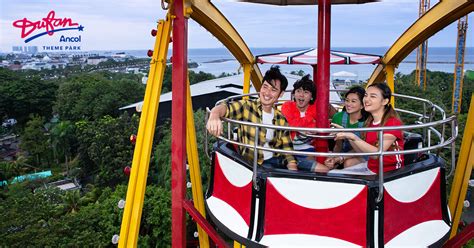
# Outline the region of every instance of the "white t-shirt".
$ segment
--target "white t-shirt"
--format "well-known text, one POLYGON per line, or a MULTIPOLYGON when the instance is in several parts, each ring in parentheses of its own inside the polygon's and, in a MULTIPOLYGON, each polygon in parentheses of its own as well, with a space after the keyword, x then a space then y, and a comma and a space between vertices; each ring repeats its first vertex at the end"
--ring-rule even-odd
MULTIPOLYGON (((295 150, 305 150, 311 148, 313 148, 312 141, 313 139, 305 135, 298 132, 297 132, 293 140, 294 151, 295 150)), ((301 112, 300 110, 300 116, 301 118, 305 117, 305 112, 301 112)))
MULTIPOLYGON (((274 115, 274 111, 273 108, 271 113, 267 113, 264 111, 262 111, 262 124, 272 125, 274 123, 272 122, 274 115)), ((269 143, 274 137, 274 134, 275 130, 273 129, 267 128, 265 140, 264 147, 270 148, 269 143)), ((273 157, 273 152, 267 151, 263 151, 264 161, 273 157)))

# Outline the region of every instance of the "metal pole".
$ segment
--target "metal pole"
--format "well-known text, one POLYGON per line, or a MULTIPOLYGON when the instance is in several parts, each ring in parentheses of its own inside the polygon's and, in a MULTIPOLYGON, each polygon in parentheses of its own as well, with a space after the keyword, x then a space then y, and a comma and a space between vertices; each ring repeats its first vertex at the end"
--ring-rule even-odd
MULTIPOLYGON (((316 126, 320 128, 325 128, 329 127, 328 118, 329 90, 330 56, 329 57, 330 49, 330 28, 331 6, 330 0, 318 0, 318 32, 317 69, 314 81, 316 85, 317 91, 316 105, 318 106, 318 113, 316 122, 316 126)), ((316 143, 316 151, 322 151, 324 152, 328 150, 328 145, 326 140, 318 139, 316 143)), ((324 158, 322 157, 317 157, 318 162, 323 162, 324 158)))
POLYGON ((187 20, 184 16, 184 0, 175 0, 174 5, 173 38, 173 57, 172 86, 172 97, 173 101, 172 108, 172 133, 173 137, 171 147, 171 151, 172 159, 171 163, 172 169, 172 180, 171 184, 172 196, 172 247, 186 247, 186 233, 184 201, 186 191, 185 184, 186 174, 185 176, 186 150, 186 94, 187 89, 186 85, 187 73, 187 20))
POLYGON ((379 131, 379 154, 380 152, 379 159, 379 189, 378 196, 376 200, 377 204, 381 202, 383 198, 383 194, 384 188, 383 186, 384 182, 384 177, 383 169, 384 165, 383 160, 383 131, 379 131))
POLYGON ((259 140, 259 128, 257 125, 256 129, 254 145, 254 150, 253 169, 253 177, 252 175, 253 185, 254 189, 257 190, 259 189, 257 182, 257 173, 258 157, 258 153, 257 148, 259 140))

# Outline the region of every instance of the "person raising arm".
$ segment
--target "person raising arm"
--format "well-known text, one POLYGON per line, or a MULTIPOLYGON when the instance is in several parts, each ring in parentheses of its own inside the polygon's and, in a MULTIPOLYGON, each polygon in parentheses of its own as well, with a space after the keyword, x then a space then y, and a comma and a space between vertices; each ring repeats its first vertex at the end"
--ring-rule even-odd
MULTIPOLYGON (((275 104, 283 94, 288 84, 286 77, 282 75, 278 67, 273 67, 265 73, 260 91, 256 100, 243 99, 235 102, 221 104, 212 109, 206 126, 207 130, 214 136, 222 135, 223 129, 221 118, 225 117, 237 120, 255 123, 280 126, 288 126, 286 119, 276 107, 275 104)), ((255 133, 256 128, 246 125, 241 125, 238 138, 240 142, 245 144, 254 145, 255 139, 255 135, 259 135, 259 146, 292 151, 293 147, 289 131, 285 130, 276 130, 268 128, 260 128, 259 133, 255 133)), ((257 163, 266 167, 275 168, 284 168, 284 163, 289 170, 297 170, 297 160, 290 154, 281 154, 268 151, 259 150, 258 153, 257 163)), ((253 148, 239 147, 241 153, 248 161, 253 161, 253 148)))

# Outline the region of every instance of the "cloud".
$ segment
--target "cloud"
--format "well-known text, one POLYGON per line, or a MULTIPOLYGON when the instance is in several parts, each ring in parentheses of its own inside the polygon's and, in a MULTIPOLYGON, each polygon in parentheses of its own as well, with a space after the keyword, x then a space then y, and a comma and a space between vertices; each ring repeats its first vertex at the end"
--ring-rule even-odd
MULTIPOLYGON (((97 50, 112 49, 147 49, 153 46, 154 40, 149 34, 150 30, 156 26, 156 21, 165 17, 167 11, 161 10, 161 2, 157 0, 123 0, 119 1, 109 0, 92 1, 88 0, 64 0, 60 1, 40 0, 18 0, 14 1, 0 0, 0 51, 10 51, 12 46, 22 42, 19 36, 19 30, 12 27, 12 21, 25 17, 35 20, 45 17, 50 10, 56 10, 57 16, 70 17, 85 26, 82 45, 84 48, 97 50)), ((220 0, 212 2, 233 25, 250 47, 315 47, 317 38, 317 6, 277 6, 237 2, 233 0, 220 0)), ((380 2, 358 5, 334 5, 331 10, 331 44, 338 47, 389 46, 418 18, 418 0, 385 0, 380 2)), ((192 20, 189 20, 189 48, 198 48, 223 47, 218 40, 192 20)), ((452 24, 430 39, 430 46, 455 46, 456 38, 456 24, 452 24)), ((468 35, 467 46, 473 45, 472 35, 468 35)), ((432 7, 438 2, 431 2, 432 7)))

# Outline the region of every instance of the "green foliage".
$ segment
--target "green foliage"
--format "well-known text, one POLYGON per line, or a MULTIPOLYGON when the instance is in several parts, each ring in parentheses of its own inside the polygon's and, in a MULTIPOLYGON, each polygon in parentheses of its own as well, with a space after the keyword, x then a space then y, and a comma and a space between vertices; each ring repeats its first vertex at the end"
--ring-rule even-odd
MULTIPOLYGON (((111 240, 112 236, 119 233, 123 210, 117 207, 117 202, 125 197, 126 188, 123 184, 113 190, 109 188, 97 191, 95 187, 87 187, 85 195, 81 197, 78 191, 63 192, 56 188, 45 188, 37 189, 34 193, 22 184, 11 186, 9 192, 2 192, 3 199, 0 203, 0 209, 3 218, 0 224, 0 238, 2 245, 9 247, 113 247, 111 240), (89 196, 94 193, 95 200, 91 201, 83 200, 89 196), (75 210, 71 211, 73 205, 75 210)), ((146 190, 139 240, 139 247, 169 247, 171 243, 171 199, 169 191, 151 185, 146 190)))
POLYGON ((130 166, 131 164, 134 147, 130 143, 129 138, 131 134, 137 133, 138 127, 138 116, 129 117, 127 113, 125 113, 117 118, 106 116, 95 121, 81 121, 76 123, 78 144, 78 149, 80 162, 84 175, 96 175, 96 182, 100 185, 114 185, 125 181, 125 177, 122 171, 125 166, 130 166))
POLYGON ((157 186, 147 186, 145 197, 145 202, 143 208, 143 212, 142 221, 140 229, 141 236, 140 236, 138 244, 139 247, 171 247, 171 198, 170 191, 157 186))
MULTIPOLYGON (((192 85, 193 84, 204 81, 213 79, 217 78, 213 74, 200 71, 197 73, 191 70, 188 71, 188 72, 190 84, 192 85)), ((172 87, 172 67, 171 65, 167 65, 164 73, 162 89, 162 93, 165 93, 171 91, 172 87)))
POLYGON ((53 149, 53 156, 59 164, 59 157, 64 158, 64 161, 66 169, 66 173, 69 174, 69 163, 74 149, 77 143, 75 133, 75 126, 72 122, 68 121, 61 121, 52 127, 50 133, 50 137, 49 142, 53 149))
POLYGON ((98 119, 106 115, 110 115, 115 117, 120 114, 119 108, 127 104, 143 99, 144 91, 144 86, 141 82, 140 76, 131 74, 127 74, 104 72, 85 74, 77 74, 66 79, 59 86, 57 100, 54 107, 55 111, 60 115, 61 119, 75 121, 83 119, 98 119))
POLYGON ((212 74, 203 72, 204 71, 200 71, 197 73, 193 71, 189 71, 189 80, 191 85, 197 83, 204 81, 205 81, 217 78, 212 74))
POLYGON ((23 155, 21 154, 13 161, 1 161, 0 164, 0 181, 7 180, 7 181, 17 176, 33 172, 32 169, 39 169, 33 166, 32 166, 28 163, 28 159, 23 155))
MULTIPOLYGON (((415 84, 414 72, 408 75, 397 73, 395 77, 396 89, 397 93, 406 95, 419 97, 429 100, 443 108, 449 115, 451 112, 452 103, 453 77, 453 73, 435 72, 427 72, 427 86, 425 90, 415 84)), ((458 115, 459 136, 456 142, 456 154, 458 154, 462 139, 461 139, 465 125, 471 96, 474 92, 474 80, 465 77, 462 92, 462 97, 461 114, 458 115)), ((419 113, 423 112, 423 105, 419 102, 411 100, 397 100, 396 107, 398 108, 415 111, 419 113)), ((451 164, 451 154, 450 149, 441 149, 440 154, 446 161, 447 166, 451 164)), ((418 119, 407 115, 402 115, 404 122, 408 124, 413 123, 418 119)), ((450 133, 451 129, 447 128, 445 133, 450 133)), ((439 142, 439 139, 433 139, 434 142, 439 142)), ((440 119, 440 116, 436 116, 436 119, 440 119)), ((439 126, 438 128, 439 132, 441 130, 439 126)))
MULTIPOLYGON (((396 87, 396 92, 407 95, 420 97, 429 100, 438 105, 448 112, 451 112, 452 102, 453 82, 454 78, 452 73, 448 73, 435 71, 427 73, 427 88, 424 90, 416 85, 414 72, 408 75, 397 73, 395 77, 396 87)), ((474 80, 469 78, 465 77, 463 82, 462 95, 461 113, 467 113, 468 111, 471 96, 474 92, 474 80)), ((422 111, 422 104, 417 106, 411 106, 422 111)))
MULTIPOLYGON (((155 148, 153 159, 150 169, 149 177, 149 182, 156 184, 164 188, 170 189, 171 183, 170 184, 171 174, 171 149, 172 133, 168 122, 159 128, 160 132, 159 135, 160 139, 155 148)), ((202 110, 198 110, 194 115, 194 119, 196 134, 198 152, 201 174, 201 178, 204 190, 207 188, 210 174, 210 161, 205 152, 205 145, 209 146, 207 151, 211 151, 212 145, 215 141, 215 137, 209 137, 209 141, 206 145, 204 141, 205 129, 205 112, 202 110)))
POLYGON ((300 70, 296 71, 292 71, 289 73, 293 75, 304 76, 305 74, 305 72, 303 70, 300 70))
POLYGON ((35 165, 40 166, 42 161, 41 158, 44 157, 48 149, 46 133, 44 129, 44 117, 34 116, 31 120, 27 122, 25 127, 24 132, 21 136, 21 140, 20 147, 24 150, 29 152, 35 159, 35 165))
POLYGON ((0 68, 0 120, 7 117, 17 119, 20 126, 24 125, 32 114, 49 117, 51 116, 53 103, 56 99, 56 92, 58 88, 57 84, 53 81, 49 80, 43 80, 37 76, 31 76, 26 73, 14 72, 4 68, 0 68))
POLYGON ((25 187, 19 184, 10 186, 10 190, 7 194, 6 200, 0 201, 0 210, 2 213, 2 220, 0 223, 0 239, 3 245, 15 247, 44 247, 47 240, 51 235, 51 231, 48 227, 48 221, 52 219, 59 214, 55 206, 55 201, 54 192, 34 194, 25 187))

